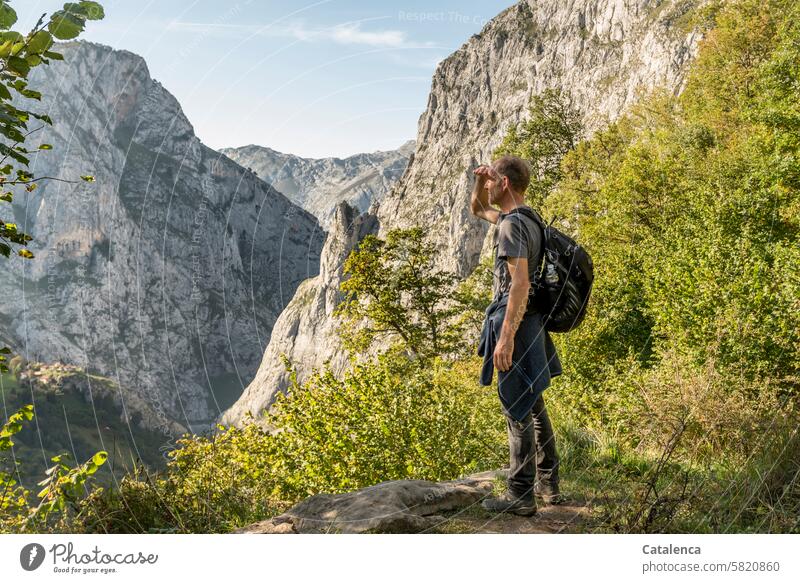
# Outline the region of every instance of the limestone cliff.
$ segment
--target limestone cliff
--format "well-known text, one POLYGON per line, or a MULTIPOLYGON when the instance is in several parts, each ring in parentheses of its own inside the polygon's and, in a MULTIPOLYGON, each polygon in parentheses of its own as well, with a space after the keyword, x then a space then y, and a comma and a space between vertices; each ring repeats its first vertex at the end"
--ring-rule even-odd
POLYGON ((141 395, 159 415, 190 427, 212 420, 236 398, 255 375, 275 321, 302 281, 317 274, 324 235, 316 219, 255 175, 200 143, 176 99, 149 75, 144 59, 134 54, 91 43, 79 42, 60 45, 66 61, 36 68, 29 85, 45 95, 41 103, 26 101, 27 108, 49 114, 55 124, 34 135, 32 144, 51 143, 55 149, 39 153, 31 165, 37 176, 53 176, 77 183, 45 181, 38 190, 14 198, 15 221, 33 237, 34 260, 14 259, 1 283, 4 302, 0 315, 4 339, 25 359, 74 364, 94 374, 100 374, 141 395), (95 175, 95 183, 81 182, 81 174, 95 175))
POLYGON ((276 340, 270 341, 255 378, 232 408, 225 412, 221 419, 224 424, 238 423, 248 410, 255 414, 272 404, 277 393, 289 386, 289 375, 281 359, 281 354, 288 355, 296 369, 306 375, 315 367, 320 368, 328 359, 334 370, 341 371, 347 362, 346 354, 340 348, 338 342, 328 341, 337 337, 336 330, 338 320, 331 313, 340 302, 342 295, 339 289, 343 274, 343 263, 356 244, 366 235, 377 231, 378 224, 374 216, 368 213, 360 214, 343 200, 336 208, 328 238, 322 255, 319 275, 300 284, 294 297, 275 323, 272 334, 276 340))

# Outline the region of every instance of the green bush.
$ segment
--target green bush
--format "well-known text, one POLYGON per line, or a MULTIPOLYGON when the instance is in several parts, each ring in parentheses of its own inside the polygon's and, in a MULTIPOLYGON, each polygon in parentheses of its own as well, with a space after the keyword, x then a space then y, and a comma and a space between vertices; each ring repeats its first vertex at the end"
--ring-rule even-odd
POLYGON ((23 532, 64 531, 73 522, 75 514, 80 512, 82 499, 87 483, 108 458, 107 453, 103 451, 96 452, 87 462, 72 468, 62 459, 70 456, 65 453, 50 458, 54 465, 46 470, 46 477, 37 484, 44 487, 36 494, 40 500, 37 506, 32 506, 29 500, 31 493, 17 482, 19 474, 18 462, 13 462, 7 458, 5 452, 12 450, 14 444, 13 437, 22 430, 24 422, 34 419, 34 407, 29 404, 21 408, 8 419, 0 428, 0 508, 0 532, 23 532))
POLYGON ((267 417, 269 432, 252 420, 240 428, 219 426, 215 434, 204 436, 185 436, 179 440, 165 471, 152 475, 142 470, 123 479, 118 490, 96 490, 85 502, 75 529, 82 532, 225 532, 278 513, 311 494, 346 492, 383 481, 403 478, 445 480, 502 466, 507 458, 505 427, 495 391, 475 384, 481 362, 478 358, 448 364, 436 359, 428 366, 391 351, 370 362, 354 364, 339 381, 328 369, 316 373, 302 385, 294 383, 285 395, 280 395, 267 417))
POLYGON ((286 395, 278 398, 269 417, 269 423, 276 428, 277 452, 285 479, 281 486, 288 498, 298 498, 320 492, 344 492, 388 480, 407 478, 436 480, 453 479, 466 473, 490 469, 506 457, 502 450, 503 425, 496 393, 476 385, 478 360, 444 363, 437 359, 431 366, 388 352, 373 362, 354 364, 339 381, 329 370, 315 374, 301 387, 295 384, 286 395))

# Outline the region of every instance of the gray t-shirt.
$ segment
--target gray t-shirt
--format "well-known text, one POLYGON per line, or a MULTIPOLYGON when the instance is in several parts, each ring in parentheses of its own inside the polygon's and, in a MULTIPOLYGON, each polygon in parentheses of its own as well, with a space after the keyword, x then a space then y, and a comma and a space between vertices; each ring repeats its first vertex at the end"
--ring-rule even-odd
POLYGON ((494 250, 495 254, 493 288, 493 297, 496 298, 510 290, 511 284, 511 278, 507 263, 506 257, 527 257, 528 261, 529 280, 531 281, 538 266, 542 235, 540 227, 534 220, 512 209, 509 213, 500 213, 494 234, 494 250))

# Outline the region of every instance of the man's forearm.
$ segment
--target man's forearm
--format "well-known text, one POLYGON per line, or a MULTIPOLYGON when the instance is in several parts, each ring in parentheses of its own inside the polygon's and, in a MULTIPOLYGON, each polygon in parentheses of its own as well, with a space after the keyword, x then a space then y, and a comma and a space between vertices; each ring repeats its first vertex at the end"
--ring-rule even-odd
POLYGON ((531 285, 517 284, 513 282, 509 291, 509 296, 503 324, 501 330, 501 337, 509 339, 513 339, 527 309, 528 292, 531 285))
POLYGON ((479 176, 476 180, 473 190, 471 200, 471 209, 473 214, 482 211, 486 210, 490 207, 488 199, 488 192, 485 187, 485 179, 479 176))

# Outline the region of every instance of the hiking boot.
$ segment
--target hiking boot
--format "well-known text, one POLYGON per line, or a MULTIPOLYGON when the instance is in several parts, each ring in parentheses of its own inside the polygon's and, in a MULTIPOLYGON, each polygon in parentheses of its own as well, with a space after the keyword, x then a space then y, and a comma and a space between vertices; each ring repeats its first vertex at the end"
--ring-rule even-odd
POLYGON ((507 512, 523 516, 531 516, 537 513, 537 509, 533 497, 527 498, 517 497, 507 492, 498 497, 486 498, 482 503, 482 507, 486 510, 492 512, 507 512))
POLYGON ((534 495, 537 497, 542 498, 545 503, 552 505, 556 505, 563 502, 564 498, 560 495, 558 485, 549 484, 549 483, 536 482, 534 485, 534 495))

